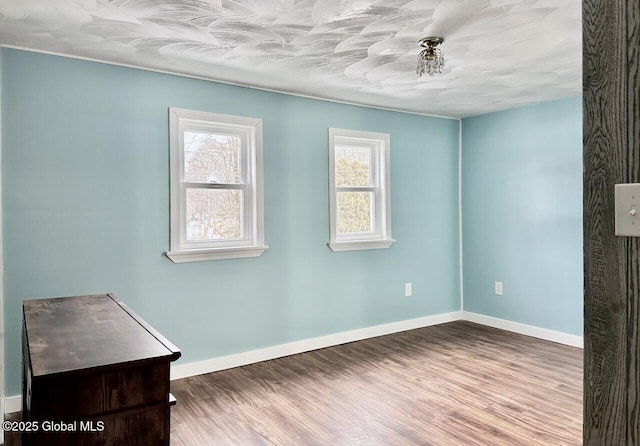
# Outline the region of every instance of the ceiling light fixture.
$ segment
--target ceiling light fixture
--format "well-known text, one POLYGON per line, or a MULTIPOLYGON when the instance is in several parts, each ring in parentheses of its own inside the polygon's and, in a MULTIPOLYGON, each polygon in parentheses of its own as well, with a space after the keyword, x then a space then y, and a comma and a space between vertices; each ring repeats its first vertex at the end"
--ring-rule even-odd
POLYGON ((432 77, 436 74, 441 74, 444 66, 444 56, 442 51, 437 46, 443 43, 444 39, 440 37, 426 37, 419 41, 420 47, 426 48, 419 53, 417 64, 416 73, 420 76, 426 73, 432 77))

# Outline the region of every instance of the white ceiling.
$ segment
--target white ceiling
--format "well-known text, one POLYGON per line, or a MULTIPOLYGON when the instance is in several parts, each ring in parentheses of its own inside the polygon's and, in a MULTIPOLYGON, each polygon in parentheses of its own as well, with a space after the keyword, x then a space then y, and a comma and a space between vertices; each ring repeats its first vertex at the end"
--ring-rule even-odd
POLYGON ((263 88, 405 111, 456 117, 463 117, 572 95, 581 92, 581 0, 51 0, 0 0, 0 43, 190 75, 263 88), (442 47, 446 61, 444 73, 433 78, 416 76, 415 69, 419 38, 435 35, 446 38, 442 47))

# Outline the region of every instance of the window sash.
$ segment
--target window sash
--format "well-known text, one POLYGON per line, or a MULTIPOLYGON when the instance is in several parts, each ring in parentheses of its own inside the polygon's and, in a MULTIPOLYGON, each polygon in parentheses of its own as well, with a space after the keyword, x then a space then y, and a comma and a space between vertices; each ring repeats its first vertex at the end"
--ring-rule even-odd
POLYGON ((356 240, 376 238, 380 238, 380 226, 378 217, 380 214, 378 195, 376 195, 376 190, 361 190, 363 189, 345 191, 338 189, 336 191, 336 240, 356 240), (345 233, 339 231, 340 209, 338 206, 338 197, 341 192, 353 192, 365 194, 369 194, 372 198, 369 204, 369 218, 368 223, 371 230, 361 231, 356 231, 345 233))
POLYGON ((335 178, 335 156, 337 156, 338 149, 345 148, 363 148, 368 150, 369 154, 369 164, 370 186, 335 186, 338 187, 379 187, 379 165, 380 161, 379 157, 380 151, 380 146, 379 141, 341 137, 335 137, 334 158, 334 186, 336 185, 335 178))
POLYGON ((193 183, 193 186, 186 186, 190 183, 183 182, 181 189, 180 214, 180 220, 182 224, 180 230, 180 246, 185 249, 220 248, 226 247, 251 245, 253 240, 252 233, 252 198, 250 186, 246 185, 229 184, 227 185, 203 183, 193 183), (187 239, 187 191, 189 189, 220 190, 241 190, 243 199, 240 211, 240 215, 241 237, 227 240, 223 239, 211 239, 195 241, 187 239))
POLYGON ((382 203, 381 196, 381 192, 379 188, 369 187, 335 187, 336 203, 336 211, 335 236, 335 240, 340 241, 377 239, 382 238, 381 209, 382 203), (373 201, 371 204, 369 225, 375 228, 371 231, 367 231, 348 233, 342 233, 338 232, 337 223, 338 218, 337 199, 338 192, 373 192, 373 201))
MULTIPOLYGON (((229 127, 221 123, 219 126, 214 123, 208 123, 205 125, 190 121, 181 122, 179 128, 179 137, 180 151, 179 155, 180 183, 185 182, 185 161, 184 138, 185 132, 206 133, 219 135, 238 136, 240 139, 239 162, 239 170, 240 183, 225 183, 228 184, 245 184, 249 182, 251 178, 251 156, 252 154, 250 149, 251 133, 250 129, 241 129, 229 127)), ((198 184, 226 184, 224 183, 202 182, 191 182, 198 184)))
MULTIPOLYGON (((181 149, 180 154, 180 169, 181 179, 183 182, 186 175, 186 149, 184 139, 184 135, 188 132, 202 134, 206 134, 218 136, 237 137, 240 141, 240 146, 238 156, 238 165, 239 169, 238 176, 238 183, 228 183, 231 184, 246 183, 247 177, 246 178, 247 172, 246 165, 248 160, 244 149, 249 143, 248 138, 250 136, 243 132, 242 134, 238 132, 220 125, 219 132, 209 128, 203 129, 197 127, 191 128, 186 124, 180 133, 180 145, 181 149)), ((219 182, 205 181, 201 181, 199 183, 210 184, 216 184, 219 182)), ((193 183, 197 183, 197 181, 193 181, 193 183)))

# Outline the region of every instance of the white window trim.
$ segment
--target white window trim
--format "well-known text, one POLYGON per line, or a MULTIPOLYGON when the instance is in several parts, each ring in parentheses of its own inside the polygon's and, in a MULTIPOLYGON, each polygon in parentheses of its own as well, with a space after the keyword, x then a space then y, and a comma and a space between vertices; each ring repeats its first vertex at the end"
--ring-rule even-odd
MULTIPOLYGON (((264 243, 264 225, 262 137, 262 119, 257 119, 175 108, 169 108, 170 139, 170 249, 165 255, 175 263, 211 260, 229 259, 260 256, 268 247, 264 243), (250 216, 244 219, 244 240, 204 243, 187 242, 184 236, 186 223, 185 210, 186 200, 185 193, 187 187, 183 185, 184 159, 182 141, 184 130, 217 131, 221 128, 225 128, 240 136, 244 144, 248 144, 248 153, 247 164, 243 163, 243 175, 249 180, 244 188, 245 192, 245 206, 243 213, 250 216), (196 248, 198 244, 205 245, 201 248, 196 248)), ((242 157, 247 155, 243 152, 242 157)))
POLYGON ((328 132, 329 142, 329 193, 330 215, 330 241, 326 244, 333 252, 345 251, 389 248, 396 240, 392 238, 391 223, 390 174, 390 134, 330 128, 328 132), (376 233, 370 234, 338 237, 337 232, 337 195, 338 189, 335 183, 335 155, 336 139, 348 139, 353 138, 355 143, 362 143, 362 139, 372 143, 366 145, 374 148, 374 156, 377 156, 374 173, 375 179, 375 187, 367 188, 353 188, 375 191, 377 215, 376 226, 376 233))

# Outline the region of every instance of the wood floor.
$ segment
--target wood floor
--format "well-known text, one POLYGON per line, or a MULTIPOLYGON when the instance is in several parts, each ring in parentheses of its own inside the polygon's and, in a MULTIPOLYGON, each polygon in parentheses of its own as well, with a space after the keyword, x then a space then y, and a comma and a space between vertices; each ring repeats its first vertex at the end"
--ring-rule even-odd
POLYGON ((441 445, 447 446, 496 445, 580 445, 582 440, 582 350, 460 321, 362 341, 172 382, 172 392, 179 402, 172 412, 172 445, 441 445))
MULTIPOLYGON (((171 390, 179 402, 172 410, 171 441, 172 446, 243 445, 362 445, 523 446, 580 445, 582 441, 582 350, 460 321, 343 345, 210 374, 174 381, 171 390)), ((5 439, 8 446, 19 445, 19 436, 9 433, 5 439)))

